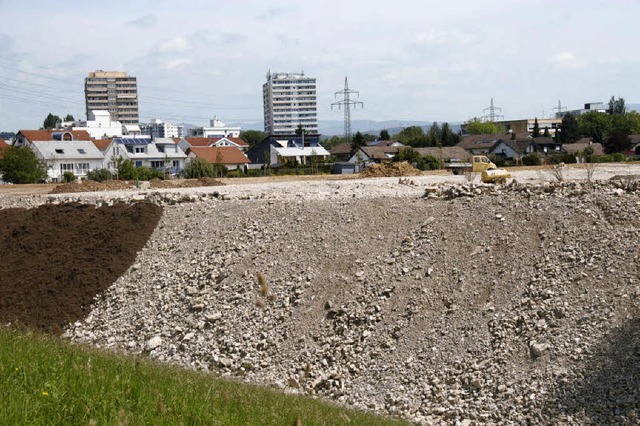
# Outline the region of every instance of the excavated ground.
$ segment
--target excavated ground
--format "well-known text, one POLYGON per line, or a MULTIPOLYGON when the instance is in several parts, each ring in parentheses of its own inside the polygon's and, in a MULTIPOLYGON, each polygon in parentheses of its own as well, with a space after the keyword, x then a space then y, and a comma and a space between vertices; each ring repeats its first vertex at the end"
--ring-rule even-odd
MULTIPOLYGON (((597 184, 563 183, 496 188, 468 184, 426 189, 418 182, 401 180, 394 184, 383 180, 384 192, 361 182, 314 186, 314 198, 305 198, 301 191, 229 196, 216 193, 168 199, 160 222, 132 266, 95 300, 89 315, 68 326, 64 336, 79 342, 105 347, 300 393, 321 396, 354 407, 401 416, 423 424, 554 424, 637 424, 640 404, 640 234, 637 217, 640 202, 638 181, 597 184)), ((24 258, 24 243, 12 249, 24 258)))
POLYGON ((144 245, 156 226, 162 213, 162 207, 153 204, 141 203, 130 206, 122 204, 98 208, 94 206, 77 204, 43 205, 35 209, 0 209, 0 257, 2 264, 0 271, 0 321, 13 322, 59 334, 69 323, 85 317, 89 311, 93 298, 106 289, 135 261, 136 254, 144 245))

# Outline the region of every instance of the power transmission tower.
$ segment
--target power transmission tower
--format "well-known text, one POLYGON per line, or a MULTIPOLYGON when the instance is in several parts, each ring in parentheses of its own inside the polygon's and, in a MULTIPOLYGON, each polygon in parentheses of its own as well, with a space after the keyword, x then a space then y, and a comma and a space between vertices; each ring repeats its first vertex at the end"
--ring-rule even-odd
POLYGON ((563 112, 567 112, 567 108, 566 107, 562 107, 561 102, 562 101, 558 100, 558 106, 552 109, 555 111, 557 111, 556 116, 558 118, 562 117, 564 115, 563 112))
POLYGON ((496 121, 496 119, 504 118, 504 116, 502 115, 497 114, 497 112, 502 112, 502 108, 494 106, 494 101, 492 97, 491 99, 490 106, 484 109, 483 112, 488 113, 483 117, 485 121, 494 122, 496 121))
POLYGON ((359 91, 349 90, 347 77, 345 77, 345 85, 343 90, 335 92, 335 96, 342 95, 343 99, 335 102, 331 104, 331 108, 337 105, 338 109, 344 108, 344 131, 346 140, 349 142, 351 137, 351 115, 350 110, 352 106, 355 108, 359 105, 363 108, 363 102, 351 99, 351 95, 355 94, 359 99, 359 91))

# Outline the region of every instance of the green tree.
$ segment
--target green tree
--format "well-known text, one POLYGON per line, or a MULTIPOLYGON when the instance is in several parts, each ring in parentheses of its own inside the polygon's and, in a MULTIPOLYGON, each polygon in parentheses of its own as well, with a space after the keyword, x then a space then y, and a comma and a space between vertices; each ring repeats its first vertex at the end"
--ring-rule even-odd
POLYGON ((549 132, 549 127, 547 126, 545 126, 543 134, 543 138, 544 137, 548 138, 551 137, 550 130, 549 132))
POLYGON ((123 180, 134 180, 137 176, 133 161, 131 160, 126 160, 122 157, 118 157, 116 161, 118 179, 123 180))
POLYGON ((540 129, 538 121, 536 116, 534 123, 532 131, 532 137, 537 138, 535 137, 540 137, 540 129))
POLYGON ((640 134, 640 113, 639 113, 635 111, 627 112, 625 116, 628 122, 629 134, 634 134, 632 135, 640 134))
POLYGON ((460 136, 452 131, 448 123, 446 122, 442 124, 441 132, 441 136, 440 138, 442 146, 453 146, 457 144, 460 140, 460 136))
POLYGON ((26 184, 43 182, 47 178, 47 174, 45 166, 42 161, 39 160, 31 149, 24 147, 9 147, 4 152, 4 157, 0 162, 0 173, 2 173, 2 179, 6 182, 17 184, 26 184))
POLYGON ((493 122, 482 121, 479 117, 475 117, 468 120, 465 124, 465 129, 468 134, 500 134, 505 133, 504 127, 493 122))
POLYGON ((358 131, 354 136, 352 140, 352 151, 354 152, 358 151, 361 147, 366 145, 366 141, 365 138, 362 133, 358 131))
POLYGON ((398 140, 406 145, 414 147, 422 147, 427 146, 427 139, 425 134, 422 128, 418 126, 411 126, 404 129, 398 133, 393 136, 393 140, 398 140))
POLYGON ((295 135, 297 136, 302 136, 305 130, 302 124, 298 124, 298 125, 295 130, 295 135))
POLYGON ((626 132, 619 130, 614 130, 606 139, 604 145, 604 149, 607 154, 620 153, 631 148, 631 140, 626 132))
POLYGON ((624 115, 626 112, 626 110, 624 98, 619 97, 617 100, 614 96, 612 96, 609 102, 607 113, 611 115, 624 115))
POLYGON ((67 114, 64 119, 64 121, 71 122, 71 121, 75 121, 74 117, 72 116, 74 115, 68 114, 67 114))
POLYGON ((379 140, 390 140, 390 136, 388 131, 385 129, 383 130, 381 130, 379 136, 379 140))
POLYGON ((581 134, 586 137, 591 137, 595 143, 603 143, 610 130, 611 122, 611 115, 606 114, 595 111, 591 111, 578 116, 578 122, 581 134))
POLYGON ((51 129, 55 128, 57 121, 59 121, 59 117, 56 115, 51 114, 53 113, 49 113, 45 119, 43 123, 43 128, 46 129, 51 129))
POLYGON ((434 122, 430 127, 428 131, 426 136, 427 142, 427 146, 442 146, 441 135, 441 129, 437 122, 434 122))
POLYGON ((212 164, 201 158, 195 158, 190 164, 186 166, 184 172, 186 177, 194 179, 204 177, 215 177, 216 172, 212 164))
POLYGON ((563 117, 559 134, 560 143, 565 144, 575 143, 581 136, 580 129, 578 121, 574 115, 570 113, 566 113, 563 117))
POLYGON ((247 130, 240 133, 239 137, 251 147, 255 146, 257 144, 266 138, 267 135, 263 132, 258 130, 247 130))

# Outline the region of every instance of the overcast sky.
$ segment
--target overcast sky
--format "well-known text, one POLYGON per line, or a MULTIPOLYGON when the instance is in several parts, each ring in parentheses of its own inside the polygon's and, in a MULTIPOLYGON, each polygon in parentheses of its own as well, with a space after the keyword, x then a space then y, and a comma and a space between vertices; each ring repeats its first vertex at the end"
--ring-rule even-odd
POLYGON ((126 71, 138 78, 141 121, 157 117, 169 122, 203 124, 214 115, 228 123, 254 122, 262 120, 262 88, 267 70, 298 72, 317 78, 319 119, 342 119, 342 112, 330 108, 335 92, 342 89, 347 75, 351 89, 359 90, 365 108, 352 113, 352 119, 445 121, 454 122, 481 115, 492 97, 506 119, 549 116, 559 100, 572 110, 592 101, 607 101, 612 95, 624 97, 628 104, 640 102, 640 26, 640 0, 578 1, 517 0, 383 1, 196 0, 168 1, 157 0, 99 1, 0 0, 0 131, 39 127, 48 112, 85 117, 83 77, 97 69, 126 71))

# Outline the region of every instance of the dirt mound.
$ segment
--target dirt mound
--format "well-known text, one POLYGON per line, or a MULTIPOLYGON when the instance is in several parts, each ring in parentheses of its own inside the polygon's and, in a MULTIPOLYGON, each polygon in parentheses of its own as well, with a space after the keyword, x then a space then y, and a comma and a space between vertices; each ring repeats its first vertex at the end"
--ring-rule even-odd
POLYGON ((94 192, 116 190, 132 189, 136 187, 135 181, 129 181, 111 180, 100 182, 89 180, 77 180, 60 185, 54 188, 51 192, 53 194, 73 193, 84 192, 94 192))
POLYGON ((361 174, 362 177, 392 177, 413 176, 421 174, 420 170, 417 169, 405 162, 393 162, 395 163, 374 164, 364 170, 361 174))
POLYGON ((155 179, 145 182, 110 180, 99 182, 88 180, 78 180, 58 186, 51 191, 52 194, 56 194, 86 192, 94 192, 120 190, 140 188, 162 189, 165 188, 187 188, 209 186, 220 186, 225 184, 216 179, 207 177, 196 179, 175 179, 169 180, 155 179))
POLYGON ((85 317, 88 313, 93 298, 113 283, 134 261, 137 253, 144 245, 156 226, 162 214, 162 207, 151 204, 119 205, 97 208, 93 206, 77 204, 43 205, 36 209, 12 209, 0 210, 0 257, 4 264, 0 271, 0 318, 2 322, 16 322, 50 332, 59 333, 66 324, 85 317))

